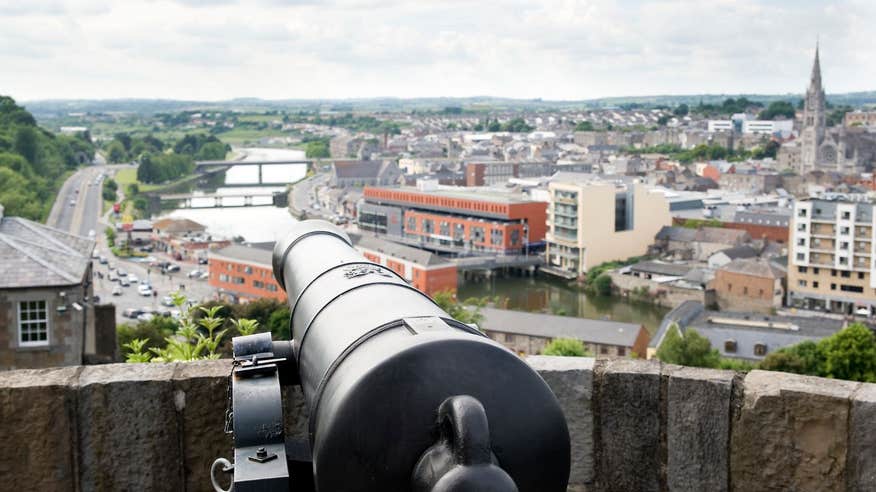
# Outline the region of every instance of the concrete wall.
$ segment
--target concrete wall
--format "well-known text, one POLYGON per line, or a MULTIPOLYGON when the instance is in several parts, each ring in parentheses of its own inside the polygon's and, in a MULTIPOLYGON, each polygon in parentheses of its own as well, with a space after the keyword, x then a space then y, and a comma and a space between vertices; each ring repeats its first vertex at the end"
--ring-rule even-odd
MULTIPOLYGON (((571 491, 749 491, 754 490, 851 491, 876 490, 876 385, 758 371, 744 375, 731 372, 670 366, 651 361, 548 357, 532 357, 528 359, 554 391, 564 410, 572 439, 571 491)), ((215 457, 230 455, 231 441, 223 431, 229 361, 214 361, 182 364, 127 364, 0 372, 0 435, 6 445, 0 447, 0 473, 5 483, 27 490, 166 490, 209 491, 209 467, 215 457)), ((286 435, 305 436, 306 414, 300 392, 290 388, 286 396, 286 435)))

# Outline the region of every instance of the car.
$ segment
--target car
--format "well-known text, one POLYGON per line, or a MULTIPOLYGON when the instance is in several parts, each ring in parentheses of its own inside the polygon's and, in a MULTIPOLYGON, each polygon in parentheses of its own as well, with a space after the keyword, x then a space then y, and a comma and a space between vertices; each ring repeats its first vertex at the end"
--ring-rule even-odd
POLYGON ((142 296, 147 297, 152 296, 152 291, 151 286, 147 285, 139 285, 138 290, 138 294, 142 296))
POLYGON ((142 285, 150 285, 150 283, 148 279, 146 278, 142 278, 144 279, 139 279, 139 284, 142 285))
POLYGON ((103 265, 107 265, 108 263, 108 261, 106 257, 104 256, 100 256, 99 259, 99 263, 103 265))
POLYGON ((188 278, 197 278, 203 273, 201 270, 197 269, 192 269, 187 275, 188 278))
POLYGON ((155 314, 162 317, 171 317, 172 314, 170 310, 166 309, 160 309, 155 311, 155 314))
POLYGON ((123 293, 121 286, 117 285, 113 287, 112 291, 112 295, 115 296, 121 296, 123 293))
POLYGON ((205 271, 203 273, 196 278, 199 280, 205 280, 209 279, 210 275, 209 272, 205 271))
POLYGON ((161 304, 165 306, 170 307, 175 305, 172 297, 170 296, 164 296, 161 300, 161 304))
POLYGON ((119 277, 114 273, 112 272, 111 271, 107 277, 110 282, 117 282, 119 281, 119 277))
POLYGON ((122 316, 125 317, 133 319, 137 318, 139 315, 143 313, 143 311, 137 308, 128 308, 123 311, 122 316))
POLYGON ((109 262, 107 265, 108 270, 112 271, 116 269, 115 265, 113 263, 109 262))
POLYGON ((156 316, 152 313, 143 313, 136 317, 137 321, 145 322, 149 321, 156 316))
POLYGON ((127 287, 130 286, 130 282, 125 278, 123 277, 119 277, 118 283, 119 281, 119 286, 123 287, 127 287))
POLYGON ((96 235, 95 231, 92 229, 93 230, 89 230, 88 234, 88 238, 90 239, 94 239, 96 235))
POLYGON ((130 274, 127 276, 127 280, 131 283, 133 284, 137 283, 140 283, 138 277, 134 274, 130 274))
POLYGON ((204 257, 200 257, 202 258, 198 258, 198 264, 201 265, 207 265, 208 263, 208 258, 204 257))
POLYGON ((869 317, 871 315, 870 310, 870 309, 863 307, 865 308, 858 308, 855 312, 856 315, 859 316, 869 317))
POLYGON ((180 266, 175 264, 169 264, 163 268, 164 271, 168 273, 175 272, 177 272, 181 270, 180 266))
POLYGON ((117 274, 119 277, 123 277, 127 276, 127 272, 120 268, 117 270, 117 274))
POLYGON ((71 207, 76 205, 76 203, 75 199, 71 199, 69 204, 71 207))
POLYGON ((92 253, 92 259, 99 259, 100 256, 97 250, 94 250, 92 253))

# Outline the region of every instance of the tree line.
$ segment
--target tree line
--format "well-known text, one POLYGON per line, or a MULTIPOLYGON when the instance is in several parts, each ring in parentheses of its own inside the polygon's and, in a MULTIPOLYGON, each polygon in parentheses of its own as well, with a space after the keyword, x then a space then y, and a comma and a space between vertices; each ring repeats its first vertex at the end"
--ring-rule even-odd
POLYGON ((0 96, 0 203, 5 207, 5 214, 41 221, 46 219, 59 190, 67 175, 81 165, 92 162, 94 149, 89 133, 85 132, 74 136, 54 134, 38 126, 33 115, 9 96, 0 96))
POLYGON ((179 140, 169 145, 151 135, 137 137, 124 133, 119 133, 103 147, 110 163, 117 163, 139 161, 137 179, 143 183, 162 183, 174 180, 193 172, 195 160, 222 160, 230 150, 230 146, 222 142, 216 136, 203 134, 187 134, 179 140))

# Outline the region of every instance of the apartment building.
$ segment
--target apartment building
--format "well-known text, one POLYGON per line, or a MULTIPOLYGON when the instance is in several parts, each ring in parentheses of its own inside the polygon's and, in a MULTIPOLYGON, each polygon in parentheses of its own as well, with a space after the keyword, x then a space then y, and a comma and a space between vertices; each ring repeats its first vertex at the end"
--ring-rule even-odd
POLYGON ((527 199, 522 194, 501 192, 472 188, 441 187, 432 182, 420 182, 418 187, 404 187, 388 188, 366 187, 356 216, 361 230, 375 233, 387 239, 435 251, 462 253, 479 252, 514 254, 543 244, 546 227, 546 203, 527 199))
POLYGON ((286 295, 274 279, 272 263, 272 250, 234 244, 219 250, 208 252, 209 276, 209 284, 215 288, 219 289, 221 293, 233 297, 238 301, 248 301, 266 297, 282 301, 286 301, 286 295))
POLYGON ((791 237, 788 274, 788 304, 795 307, 844 314, 873 313, 876 306, 876 279, 874 275, 876 252, 876 216, 872 202, 850 200, 846 198, 831 199, 810 199, 797 202, 792 218, 791 237))
POLYGON ((571 278, 579 276, 594 266, 608 261, 619 260, 645 254, 659 231, 672 223, 668 202, 663 193, 652 191, 642 184, 633 182, 621 184, 590 179, 555 181, 549 184, 548 231, 546 238, 546 257, 548 265, 545 272, 571 278))

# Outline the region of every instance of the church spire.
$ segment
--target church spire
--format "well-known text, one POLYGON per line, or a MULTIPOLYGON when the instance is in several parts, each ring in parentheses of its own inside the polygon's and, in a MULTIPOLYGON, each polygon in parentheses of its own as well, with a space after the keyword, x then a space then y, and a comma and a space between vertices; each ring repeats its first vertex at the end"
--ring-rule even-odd
POLYGON ((814 89, 815 91, 819 91, 822 89, 821 72, 819 54, 819 43, 817 39, 816 45, 815 56, 810 79, 810 89, 814 89))

